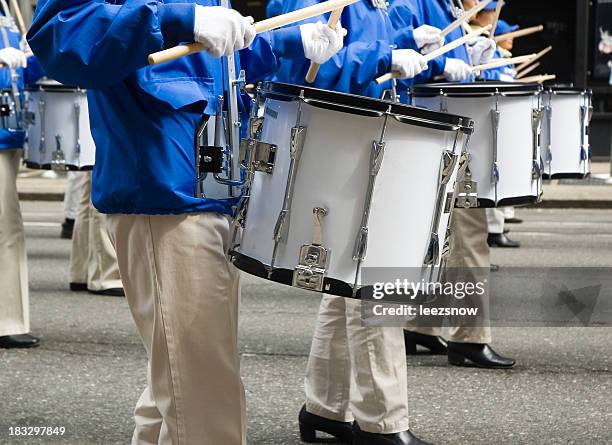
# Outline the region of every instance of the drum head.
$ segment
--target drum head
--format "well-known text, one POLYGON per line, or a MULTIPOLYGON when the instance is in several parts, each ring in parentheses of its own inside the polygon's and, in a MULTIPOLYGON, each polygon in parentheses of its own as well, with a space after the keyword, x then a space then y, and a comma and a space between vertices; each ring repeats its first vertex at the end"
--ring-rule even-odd
POLYGON ((305 103, 317 107, 350 114, 375 117, 381 117, 388 113, 402 123, 430 128, 453 131, 459 129, 465 132, 471 132, 473 127, 472 118, 433 111, 417 107, 355 95, 308 87, 299 85, 275 82, 265 82, 260 91, 264 98, 288 101, 302 99, 305 103))
POLYGON ((567 94, 571 95, 582 94, 590 94, 589 90, 578 88, 573 86, 573 84, 554 84, 550 85, 545 86, 545 91, 549 91, 555 94, 567 94))
POLYGON ((497 94, 505 96, 528 96, 538 94, 542 89, 541 84, 525 84, 509 82, 476 82, 474 83, 437 83, 418 85, 412 86, 412 95, 418 97, 427 97, 438 96, 443 94, 452 97, 487 97, 497 94))

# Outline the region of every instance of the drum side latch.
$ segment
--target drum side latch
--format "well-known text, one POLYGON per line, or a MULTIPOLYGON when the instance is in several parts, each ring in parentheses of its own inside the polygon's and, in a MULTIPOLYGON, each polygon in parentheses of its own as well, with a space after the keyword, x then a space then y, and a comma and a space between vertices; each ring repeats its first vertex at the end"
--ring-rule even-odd
POLYGON ((60 134, 55 135, 56 143, 56 150, 52 154, 51 166, 52 170, 59 171, 63 171, 67 170, 64 152, 61 147, 62 138, 60 134))
POLYGON ((478 206, 477 182, 473 181, 471 171, 469 168, 469 153, 463 152, 461 156, 458 176, 460 179, 457 184, 457 197, 455 206, 459 208, 473 208, 478 206))
POLYGON ((276 145, 263 142, 250 138, 248 139, 243 139, 241 146, 241 157, 243 161, 243 165, 251 165, 254 170, 269 174, 273 173, 275 158, 277 149, 276 145))
POLYGON ((321 207, 316 207, 313 209, 314 219, 314 232, 312 244, 306 244, 301 246, 299 256, 299 260, 293 275, 293 286, 299 288, 321 292, 323 289, 324 281, 329 255, 329 250, 322 246, 322 225, 321 218, 328 214, 328 210, 321 207))

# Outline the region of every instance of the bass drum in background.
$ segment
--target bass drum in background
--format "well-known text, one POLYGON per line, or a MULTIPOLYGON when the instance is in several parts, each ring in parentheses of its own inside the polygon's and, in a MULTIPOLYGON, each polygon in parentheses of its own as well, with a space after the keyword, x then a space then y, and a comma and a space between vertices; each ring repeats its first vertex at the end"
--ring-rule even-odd
POLYGON ((25 153, 25 163, 27 167, 36 169, 73 170, 92 170, 95 160, 95 145, 91 134, 86 90, 77 87, 67 86, 53 80, 44 80, 29 88, 26 114, 27 132, 27 149, 25 153))
MULTIPOLYGON (((477 205, 481 207, 498 207, 533 204, 539 201, 542 191, 542 165, 539 139, 542 115, 541 100, 541 86, 537 84, 521 84, 498 82, 480 82, 471 84, 459 83, 446 83, 417 85, 412 88, 412 100, 415 105, 433 110, 470 116, 475 122, 475 130, 468 143, 469 167, 472 182, 471 190, 477 189, 476 198, 469 206, 477 205)), ((464 192, 459 190, 459 197, 464 192)))
POLYGON ((591 152, 589 144, 589 123, 592 112, 591 97, 592 95, 590 91, 564 86, 555 86, 545 89, 543 96, 544 118, 542 123, 541 144, 544 164, 543 177, 547 179, 572 178, 585 178, 590 174, 591 166, 591 152))

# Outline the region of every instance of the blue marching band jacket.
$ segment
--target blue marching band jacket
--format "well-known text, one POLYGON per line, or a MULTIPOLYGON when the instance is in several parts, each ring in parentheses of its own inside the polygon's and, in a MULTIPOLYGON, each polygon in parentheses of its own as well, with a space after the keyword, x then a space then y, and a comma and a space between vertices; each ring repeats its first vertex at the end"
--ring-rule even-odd
MULTIPOLYGON (((216 97, 223 93, 221 60, 202 52, 156 66, 147 66, 147 56, 151 53, 193 40, 195 4, 177 0, 118 0, 102 2, 98 0, 39 0, 33 23, 28 34, 28 40, 47 75, 63 83, 78 85, 88 89, 91 128, 96 145, 96 162, 93 172, 92 202, 102 213, 151 214, 174 214, 208 211, 231 214, 237 199, 212 200, 194 196, 196 176, 195 167, 194 132, 203 115, 215 115, 216 97)), ((425 23, 442 28, 453 20, 449 4, 444 0, 392 0, 389 12, 383 0, 363 0, 344 9, 341 24, 350 30, 343 49, 322 66, 314 87, 377 97, 390 85, 377 85, 373 79, 390 71, 392 46, 416 49, 411 30, 425 23)), ((250 47, 239 52, 237 59, 247 73, 247 83, 268 79, 303 84, 310 62, 305 59, 298 25, 258 34, 250 47)), ((320 1, 314 0, 289 0, 270 5, 274 14, 305 7, 320 1)), ((431 62, 427 77, 443 72, 444 58, 431 62)), ((459 48, 449 56, 469 60, 465 49, 459 48)), ((216 0, 197 0, 197 5, 218 6, 216 0)), ((307 21, 327 20, 327 14, 307 21)), ((403 89, 409 87, 412 81, 402 82, 403 89)), ((449 40, 459 37, 451 33, 449 40)))

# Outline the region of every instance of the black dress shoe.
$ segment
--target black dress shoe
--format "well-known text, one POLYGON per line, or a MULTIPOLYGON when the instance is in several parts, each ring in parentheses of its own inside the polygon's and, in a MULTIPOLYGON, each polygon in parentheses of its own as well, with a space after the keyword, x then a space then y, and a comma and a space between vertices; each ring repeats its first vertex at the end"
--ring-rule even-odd
POLYGON ((66 218, 64 222, 62 223, 61 228, 61 235, 60 235, 62 239, 70 239, 72 238, 75 220, 74 219, 66 218))
POLYGON ((493 350, 488 344, 470 343, 464 343, 448 342, 448 360, 449 364, 457 366, 469 366, 470 362, 474 365, 478 367, 494 369, 501 369, 512 368, 515 364, 515 360, 500 355, 493 350))
POLYGON ((488 234, 487 242, 490 247, 516 248, 520 247, 520 242, 511 240, 504 234, 492 234, 488 234))
POLYGON ((69 286, 71 291, 87 291, 87 283, 71 282, 70 281, 69 286))
POLYGON ((88 292, 93 294, 107 296, 124 297, 125 293, 123 288, 111 288, 107 289, 99 290, 94 290, 88 289, 88 292))
POLYGON ((415 436, 408 430, 397 433, 390 434, 372 433, 366 432, 360 429, 356 421, 353 424, 353 445, 431 445, 431 444, 420 439, 415 436))
POLYGON ((311 443, 317 442, 316 432, 319 431, 333 436, 337 439, 337 443, 349 444, 353 444, 353 437, 352 426, 350 422, 345 422, 332 420, 307 412, 305 406, 302 406, 299 415, 299 422, 300 438, 302 442, 311 443))
POLYGON ((519 224, 523 222, 523 220, 519 218, 513 217, 511 218, 507 218, 503 221, 506 223, 513 224, 519 224))
POLYGON ((31 348, 39 346, 40 342, 39 338, 33 336, 29 334, 23 334, 19 335, 0 336, 0 348, 10 349, 13 348, 31 348))
POLYGON ((493 272, 498 272, 500 268, 500 266, 495 264, 491 264, 490 267, 490 271, 493 272))
POLYGON ((442 337, 438 336, 428 335, 406 330, 404 330, 404 336, 406 351, 407 355, 417 355, 417 345, 428 349, 431 354, 438 355, 447 355, 447 343, 442 337))

